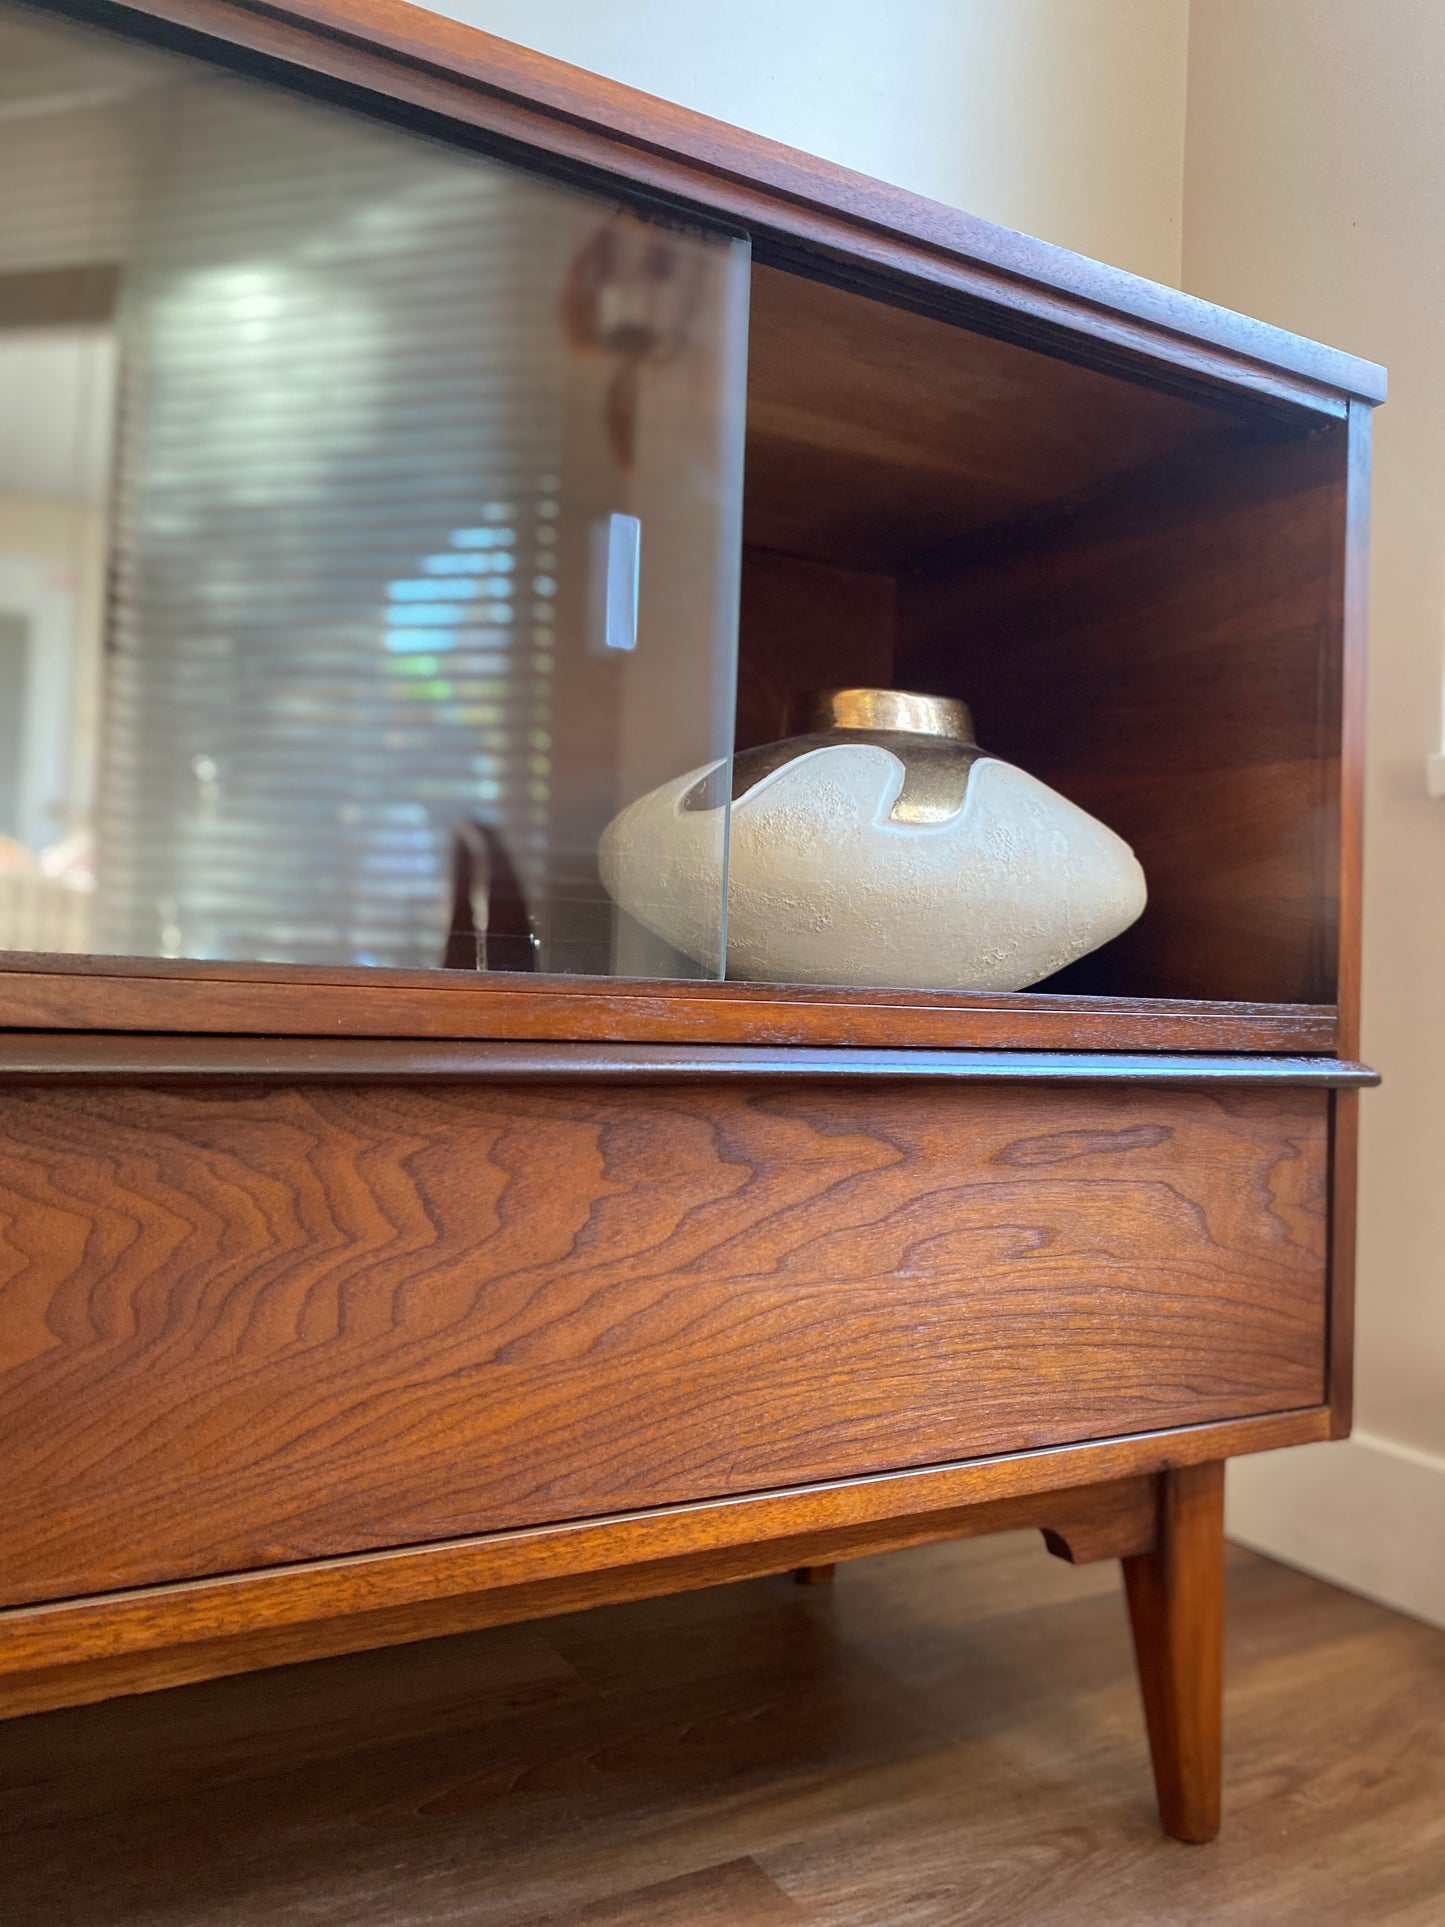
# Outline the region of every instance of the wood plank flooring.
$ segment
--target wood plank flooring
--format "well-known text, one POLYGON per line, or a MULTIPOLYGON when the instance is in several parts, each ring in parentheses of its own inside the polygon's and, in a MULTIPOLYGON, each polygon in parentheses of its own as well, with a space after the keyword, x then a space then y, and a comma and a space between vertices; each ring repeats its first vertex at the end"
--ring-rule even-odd
POLYGON ((1445 1920, 1445 1635, 1243 1552, 1231 1555, 1224 1837, 1214 1847, 1186 1848, 1158 1836, 1116 1568, 1062 1566, 1029 1534, 925 1549, 842 1566, 832 1588, 771 1580, 290 1668, 0 1725, 0 1918, 6 1927, 725 1927, 1097 1927, 1441 1927, 1445 1920))

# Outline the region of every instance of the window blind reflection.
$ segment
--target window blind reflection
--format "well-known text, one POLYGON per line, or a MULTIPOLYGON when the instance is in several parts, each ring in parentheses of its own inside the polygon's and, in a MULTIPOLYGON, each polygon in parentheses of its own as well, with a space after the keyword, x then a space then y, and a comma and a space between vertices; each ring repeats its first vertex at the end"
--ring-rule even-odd
POLYGON ((117 498, 113 675, 102 795, 101 946, 175 956, 424 965, 441 962, 450 916, 450 826, 478 810, 504 822, 525 887, 545 895, 551 610, 533 587, 553 549, 562 402, 559 363, 537 348, 584 211, 558 210, 551 190, 222 82, 177 95, 149 161, 169 190, 147 195, 120 327, 128 372, 117 498))

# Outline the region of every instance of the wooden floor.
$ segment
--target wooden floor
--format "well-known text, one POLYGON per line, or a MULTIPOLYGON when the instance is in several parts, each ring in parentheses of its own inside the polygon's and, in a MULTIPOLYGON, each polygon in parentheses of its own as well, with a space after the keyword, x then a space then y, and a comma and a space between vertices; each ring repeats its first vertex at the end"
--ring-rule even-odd
POLYGON ((1265 1561, 1239 1553, 1231 1561, 1225 1834, 1216 1847, 1184 1848, 1157 1835, 1115 1568, 1069 1569, 1029 1535, 927 1549, 841 1567, 832 1589, 765 1581, 258 1675, 0 1725, 0 1918, 6 1927, 474 1927, 785 1927, 939 1927, 1228 1923, 1228 1927, 1445 1927, 1445 1636, 1265 1561))

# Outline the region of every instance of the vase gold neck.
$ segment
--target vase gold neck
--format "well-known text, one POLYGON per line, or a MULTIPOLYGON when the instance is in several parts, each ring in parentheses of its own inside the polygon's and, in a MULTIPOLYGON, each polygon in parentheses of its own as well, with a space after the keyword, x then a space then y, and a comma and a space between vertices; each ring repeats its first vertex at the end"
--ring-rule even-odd
POLYGON ((801 731, 811 733, 844 730, 913 734, 943 739, 969 746, 974 745, 973 722, 968 705, 956 699, 881 688, 855 687, 820 691, 810 697, 800 723, 801 731))

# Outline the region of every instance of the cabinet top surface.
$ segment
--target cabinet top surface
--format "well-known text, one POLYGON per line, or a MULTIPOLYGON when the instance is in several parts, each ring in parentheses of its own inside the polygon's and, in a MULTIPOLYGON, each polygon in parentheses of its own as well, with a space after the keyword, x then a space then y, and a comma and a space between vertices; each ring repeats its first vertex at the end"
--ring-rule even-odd
POLYGON ((471 123, 651 185, 659 158, 682 168, 663 183, 704 205, 784 240, 818 242, 813 220, 826 217, 835 248, 844 229, 857 256, 879 263, 878 243, 902 244, 920 256, 967 266, 986 277, 985 295, 1006 307, 1038 310, 1036 297, 1063 297, 1073 311, 1062 319, 1086 333, 1095 318, 1124 317, 1150 333, 1286 373, 1327 391, 1377 404, 1386 396, 1386 371, 1372 363, 707 117, 399 0, 291 0, 284 6, 225 0, 51 0, 55 9, 121 25, 143 16, 471 123))

